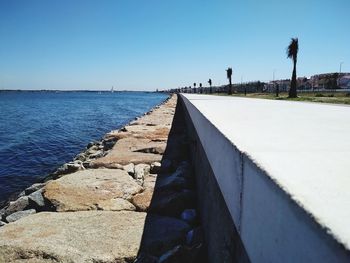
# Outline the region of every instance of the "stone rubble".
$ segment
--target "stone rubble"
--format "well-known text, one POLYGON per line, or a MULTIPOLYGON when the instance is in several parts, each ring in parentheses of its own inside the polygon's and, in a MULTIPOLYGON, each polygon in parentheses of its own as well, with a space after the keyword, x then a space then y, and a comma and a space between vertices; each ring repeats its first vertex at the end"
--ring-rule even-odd
POLYGON ((29 195, 28 194, 29 205, 32 207, 36 207, 37 210, 41 210, 40 209, 45 207, 45 202, 44 198, 42 194, 43 190, 41 189, 38 190, 34 192, 29 195))
POLYGON ((6 217, 6 221, 9 223, 14 222, 20 219, 29 215, 37 213, 35 209, 29 209, 27 210, 20 211, 10 214, 10 215, 6 217))
POLYGON ((156 107, 148 113, 136 119, 121 129, 108 133, 101 141, 89 142, 85 151, 77 155, 72 162, 63 165, 54 173, 48 176, 44 182, 35 184, 24 190, 17 200, 8 203, 0 212, 0 262, 169 262, 203 262, 204 239, 198 218, 193 170, 189 162, 184 121, 179 117, 174 116, 177 99, 175 95, 161 105, 156 107))

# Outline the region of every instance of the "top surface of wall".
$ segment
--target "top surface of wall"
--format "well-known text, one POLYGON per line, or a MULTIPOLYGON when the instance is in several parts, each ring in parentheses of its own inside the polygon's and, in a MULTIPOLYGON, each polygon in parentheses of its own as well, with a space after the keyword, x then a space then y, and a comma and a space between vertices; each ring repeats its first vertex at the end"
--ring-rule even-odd
POLYGON ((350 183, 350 107, 337 105, 293 102, 206 95, 183 94, 214 126, 242 152, 246 154, 274 180, 278 186, 286 192, 305 210, 312 215, 319 224, 328 229, 333 236, 348 249, 350 248, 350 230, 347 226, 350 219, 350 193, 349 189, 350 183))

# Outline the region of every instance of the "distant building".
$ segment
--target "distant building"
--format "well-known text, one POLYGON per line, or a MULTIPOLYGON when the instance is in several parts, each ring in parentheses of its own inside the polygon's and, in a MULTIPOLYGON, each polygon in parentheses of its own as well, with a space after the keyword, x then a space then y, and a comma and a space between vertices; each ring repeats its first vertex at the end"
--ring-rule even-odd
POLYGON ((280 92, 285 92, 289 91, 290 87, 291 81, 290 79, 283 79, 285 80, 280 80, 270 81, 270 82, 265 84, 264 89, 265 90, 269 92, 275 92, 277 84, 280 92))
POLYGON ((300 90, 310 90, 312 87, 311 79, 309 79, 306 77, 300 77, 298 78, 297 79, 297 88, 300 90))
POLYGON ((350 89, 350 74, 346 75, 345 75, 339 78, 338 79, 338 84, 339 88, 344 89, 350 89))
POLYGON ((311 84, 314 89, 335 89, 342 88, 347 85, 346 83, 347 76, 350 76, 350 73, 327 73, 323 74, 319 74, 311 76, 311 84), (341 80, 342 85, 339 85, 339 84, 341 80), (345 77, 344 81, 342 79, 345 77))

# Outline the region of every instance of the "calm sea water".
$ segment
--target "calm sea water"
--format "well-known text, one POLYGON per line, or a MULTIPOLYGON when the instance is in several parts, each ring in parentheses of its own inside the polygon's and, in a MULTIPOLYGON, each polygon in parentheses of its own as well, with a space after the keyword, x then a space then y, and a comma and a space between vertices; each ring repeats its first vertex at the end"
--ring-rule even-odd
POLYGON ((9 197, 12 193, 21 191, 26 187, 36 182, 55 170, 65 162, 71 161, 73 157, 84 149, 88 142, 99 139, 110 130, 119 128, 163 101, 167 96, 163 94, 136 92, 109 93, 83 92, 0 92, 0 201, 9 197))

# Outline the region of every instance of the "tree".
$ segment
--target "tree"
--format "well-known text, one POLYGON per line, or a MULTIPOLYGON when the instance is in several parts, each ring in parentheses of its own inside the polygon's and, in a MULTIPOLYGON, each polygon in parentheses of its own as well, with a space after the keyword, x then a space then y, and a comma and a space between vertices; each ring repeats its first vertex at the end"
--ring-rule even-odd
POLYGON ((201 94, 203 93, 202 84, 201 82, 199 85, 199 90, 201 94))
POLYGON ((232 95, 232 68, 229 67, 226 71, 227 73, 227 77, 229 80, 229 82, 228 95, 232 95))
POLYGON ((297 87, 296 72, 297 56, 299 47, 298 46, 298 38, 292 38, 290 43, 288 47, 287 48, 287 58, 289 58, 293 60, 293 70, 291 82, 291 86, 289 92, 289 98, 296 98, 297 96, 297 87))
POLYGON ((194 88, 192 89, 194 89, 194 93, 196 93, 196 83, 193 83, 194 88))
POLYGON ((210 78, 208 81, 210 88, 209 93, 212 94, 212 81, 210 78))

